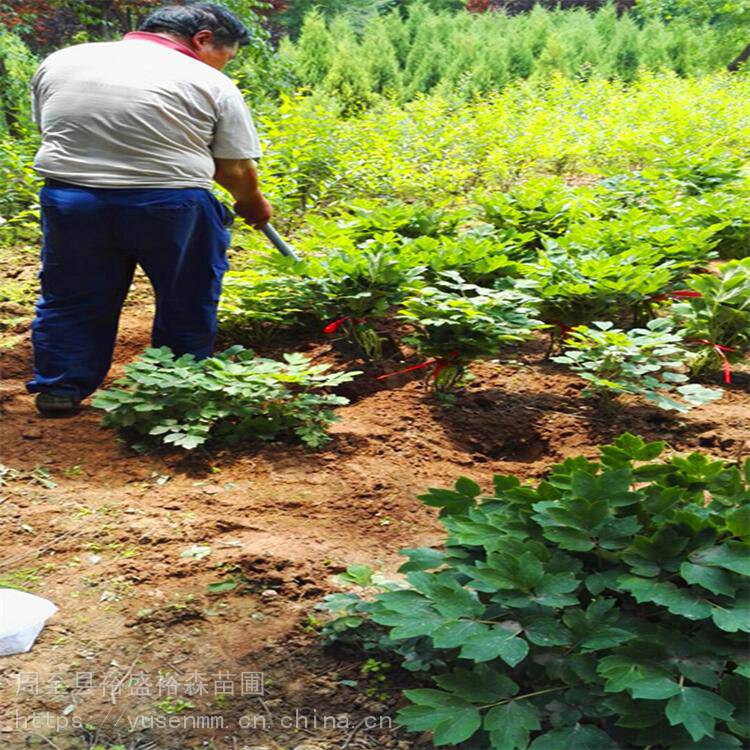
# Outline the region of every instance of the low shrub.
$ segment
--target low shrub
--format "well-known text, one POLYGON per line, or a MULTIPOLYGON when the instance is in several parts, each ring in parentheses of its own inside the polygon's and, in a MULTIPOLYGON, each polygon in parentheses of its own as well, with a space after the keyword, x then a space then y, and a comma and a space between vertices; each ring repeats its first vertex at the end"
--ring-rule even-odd
POLYGON ((409 268, 402 264, 396 254, 387 249, 373 248, 354 253, 334 252, 320 262, 320 274, 312 281, 317 297, 316 307, 329 322, 324 329, 324 333, 333 334, 340 330, 357 348, 366 361, 376 361, 382 358, 383 337, 377 332, 373 324, 377 319, 383 318, 405 298, 410 288, 420 277, 423 269, 419 267, 409 268))
POLYGON ((491 288, 498 279, 519 276, 525 268, 518 260, 518 245, 514 237, 504 241, 494 237, 488 238, 466 234, 455 238, 447 237, 422 237, 403 244, 398 251, 401 262, 408 266, 420 266, 425 268, 425 278, 432 282, 438 280, 442 272, 451 271, 459 273, 464 281, 491 288))
POLYGON ((462 476, 452 489, 431 489, 419 499, 437 509, 448 535, 442 548, 403 549, 405 582, 383 582, 359 565, 347 578, 368 587, 363 594, 349 593, 328 596, 325 607, 338 616, 323 629, 326 640, 360 644, 371 651, 391 653, 430 686, 404 691, 409 704, 398 713, 397 721, 413 732, 431 732, 433 745, 488 750, 647 750, 741 750, 748 738, 748 593, 750 578, 750 460, 741 468, 699 453, 658 460, 666 446, 626 434, 602 449, 598 462, 579 456, 552 467, 548 477, 535 486, 511 476, 495 476, 493 491, 485 497, 477 483, 462 476))
POLYGON ((647 248, 636 248, 612 254, 599 250, 573 252, 566 250, 555 241, 547 241, 547 250, 540 252, 536 262, 528 265, 528 276, 538 282, 542 318, 548 323, 557 325, 552 334, 558 339, 571 327, 605 319, 613 319, 629 313, 634 319, 646 302, 669 285, 674 272, 657 251, 647 248))
POLYGON ((598 204, 596 192, 588 188, 571 188, 560 178, 533 177, 505 192, 480 195, 477 201, 481 209, 482 218, 499 229, 512 228, 525 237, 525 244, 529 247, 541 248, 540 237, 557 237, 563 234, 573 222, 584 220, 592 215, 598 217, 606 210, 604 206, 598 204))
POLYGON ((224 285, 219 313, 220 324, 224 332, 254 343, 266 341, 275 334, 283 330, 303 329, 310 326, 315 318, 312 311, 313 303, 317 299, 311 286, 306 280, 291 275, 251 270, 243 270, 227 276, 224 285))
POLYGON ((348 213, 339 219, 338 225, 345 230, 357 241, 371 239, 384 232, 392 232, 403 237, 412 238, 427 236, 450 235, 454 234, 459 224, 469 216, 469 210, 450 210, 421 203, 382 203, 374 201, 361 200, 351 202, 348 206, 348 213))
POLYGON ((123 429, 137 437, 133 446, 143 448, 161 443, 193 449, 213 439, 231 444, 252 440, 271 440, 278 437, 295 436, 311 447, 316 447, 328 441, 327 428, 336 418, 334 408, 348 403, 347 399, 328 393, 327 389, 352 380, 359 373, 329 373, 328 365, 314 365, 302 354, 285 354, 283 362, 258 357, 241 346, 234 346, 215 356, 198 361, 191 355, 175 357, 167 347, 147 350, 143 356, 125 368, 125 375, 114 382, 113 387, 98 392, 91 403, 104 411, 103 426, 123 429))
POLYGON ((609 404, 616 395, 622 393, 638 395, 662 409, 684 412, 695 406, 699 406, 721 397, 722 391, 688 383, 688 376, 684 374, 685 351, 682 346, 683 337, 673 331, 673 321, 665 318, 658 318, 649 322, 645 328, 636 328, 626 331, 616 329, 611 322, 595 322, 590 326, 579 326, 572 329, 566 338, 564 355, 551 358, 556 362, 566 365, 589 383, 581 395, 598 398, 604 404, 609 404))
POLYGON ((524 292, 522 281, 507 290, 494 290, 467 283, 455 272, 445 272, 434 285, 420 288, 407 298, 399 312, 399 317, 412 327, 412 332, 403 337, 404 342, 411 345, 432 364, 429 382, 435 391, 446 393, 456 390, 462 384, 471 361, 496 355, 504 343, 524 341, 529 338, 534 330, 542 326, 542 322, 534 318, 535 310, 532 298, 524 292))
POLYGON ((687 360, 691 373, 695 375, 723 368, 726 382, 730 382, 730 363, 743 360, 743 354, 750 350, 750 258, 725 263, 716 274, 697 274, 687 279, 687 286, 700 296, 687 298, 674 305, 671 312, 683 330, 690 351, 687 360))
POLYGON ((694 213, 696 223, 708 227, 715 226, 716 250, 721 258, 725 260, 746 258, 750 256, 750 178, 744 188, 732 192, 718 191, 698 196, 687 208, 694 213))

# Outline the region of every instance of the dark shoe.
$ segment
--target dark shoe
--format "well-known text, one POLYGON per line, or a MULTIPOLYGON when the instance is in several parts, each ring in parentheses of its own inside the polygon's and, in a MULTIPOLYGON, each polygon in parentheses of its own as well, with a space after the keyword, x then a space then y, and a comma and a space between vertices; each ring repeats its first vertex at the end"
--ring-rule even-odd
POLYGON ((80 402, 72 397, 68 396, 44 392, 40 392, 36 398, 36 407, 39 413, 45 416, 71 416, 77 413, 80 408, 80 402))

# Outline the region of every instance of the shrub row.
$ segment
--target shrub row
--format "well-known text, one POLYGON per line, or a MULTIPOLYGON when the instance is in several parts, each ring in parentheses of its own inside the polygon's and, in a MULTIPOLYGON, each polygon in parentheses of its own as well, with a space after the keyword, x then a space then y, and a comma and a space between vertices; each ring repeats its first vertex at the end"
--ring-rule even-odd
POLYGON ((682 19, 667 23, 655 18, 640 23, 628 14, 618 18, 614 6, 608 5, 592 14, 586 10, 546 10, 537 5, 530 13, 510 17, 498 12, 479 16, 463 13, 435 12, 421 3, 413 3, 404 19, 399 10, 370 18, 363 27, 354 27, 350 16, 342 15, 329 20, 315 11, 307 15, 296 43, 285 39, 279 49, 279 64, 290 72, 292 85, 317 88, 336 96, 348 114, 373 104, 381 95, 402 102, 435 91, 455 93, 467 97, 499 90, 514 80, 532 78, 543 80, 555 73, 574 79, 615 78, 631 83, 644 71, 673 71, 682 77, 725 68, 742 46, 723 30, 682 19))

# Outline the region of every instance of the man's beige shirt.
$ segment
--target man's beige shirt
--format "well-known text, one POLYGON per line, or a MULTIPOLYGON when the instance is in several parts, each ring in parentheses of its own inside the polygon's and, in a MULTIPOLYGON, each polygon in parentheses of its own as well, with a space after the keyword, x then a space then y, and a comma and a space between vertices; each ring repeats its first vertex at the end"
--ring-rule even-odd
POLYGON ((41 175, 85 186, 123 188, 167 188, 212 187, 215 158, 240 159, 261 157, 261 148, 255 126, 239 89, 226 75, 194 58, 150 40, 135 40, 82 44, 55 52, 44 61, 32 80, 34 118, 42 131, 42 143, 33 165, 41 175))

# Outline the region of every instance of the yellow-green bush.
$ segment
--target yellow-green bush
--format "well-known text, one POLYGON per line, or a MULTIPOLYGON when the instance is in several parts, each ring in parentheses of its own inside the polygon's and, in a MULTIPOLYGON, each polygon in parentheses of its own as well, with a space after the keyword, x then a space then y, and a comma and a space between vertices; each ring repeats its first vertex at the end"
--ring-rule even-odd
POLYGON ((285 97, 275 110, 260 118, 268 153, 262 167, 262 182, 281 216, 317 209, 356 197, 466 201, 476 188, 502 189, 535 173, 551 173, 573 178, 583 175, 609 176, 665 160, 693 162, 725 153, 747 159, 750 142, 750 77, 720 74, 685 80, 673 74, 649 74, 631 85, 608 80, 572 81, 562 77, 517 83, 494 95, 466 102, 447 96, 422 97, 402 107, 386 102, 354 119, 341 118, 338 100, 322 95, 285 97))

